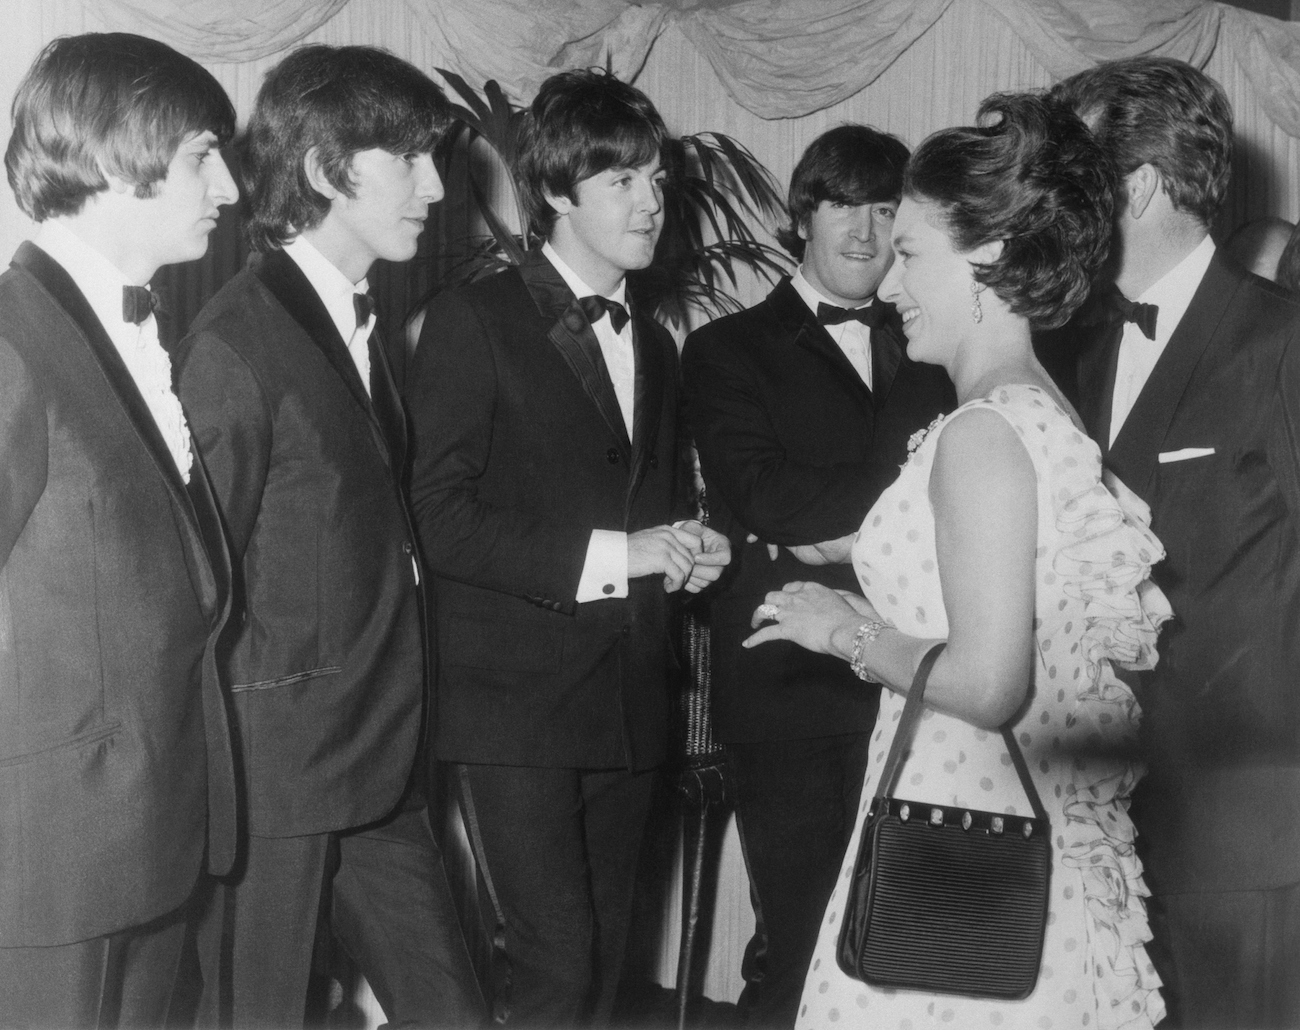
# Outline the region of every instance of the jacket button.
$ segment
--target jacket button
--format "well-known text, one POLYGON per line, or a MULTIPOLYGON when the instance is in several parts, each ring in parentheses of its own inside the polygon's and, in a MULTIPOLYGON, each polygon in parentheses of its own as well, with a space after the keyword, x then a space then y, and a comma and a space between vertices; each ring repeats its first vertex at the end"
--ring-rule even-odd
POLYGON ((624 625, 621 629, 621 633, 622 637, 626 638, 630 637, 631 629, 629 625, 624 625))
POLYGON ((403 552, 409 555, 413 553, 413 546, 411 542, 408 541, 403 543, 403 552))
POLYGON ((659 466, 659 462, 656 454, 651 454, 648 459, 648 464, 651 469, 655 469, 659 466))
POLYGON ((619 460, 618 450, 612 447, 608 449, 606 454, 607 460, 610 464, 617 464, 619 460))

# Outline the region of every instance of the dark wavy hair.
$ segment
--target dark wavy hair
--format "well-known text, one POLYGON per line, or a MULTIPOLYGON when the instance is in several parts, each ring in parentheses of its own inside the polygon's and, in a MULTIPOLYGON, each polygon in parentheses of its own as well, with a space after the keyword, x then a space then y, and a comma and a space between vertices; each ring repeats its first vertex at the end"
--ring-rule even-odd
POLYGON ((317 226, 330 210, 330 201, 312 186, 303 163, 307 153, 315 147, 326 179, 346 196, 353 196, 352 159, 358 152, 378 148, 394 154, 433 152, 451 122, 451 109, 441 89, 415 67, 385 50, 376 47, 311 45, 296 50, 268 72, 257 97, 243 145, 242 168, 251 215, 247 228, 250 245, 259 252, 277 249, 299 232, 317 226))
POLYGON ((612 168, 638 168, 657 158, 662 159, 667 132, 660 115, 645 94, 608 72, 584 69, 561 72, 547 79, 539 89, 521 129, 517 171, 530 224, 541 236, 549 236, 557 215, 546 199, 547 194, 577 202, 576 186, 581 181, 612 168))
POLYGON ((104 171, 133 184, 138 198, 153 197, 181 143, 188 137, 210 130, 224 146, 235 133, 235 112, 225 92, 213 76, 194 61, 155 39, 126 33, 91 33, 54 39, 42 50, 18 87, 11 108, 13 130, 5 154, 6 176, 22 211, 36 221, 79 212, 88 197, 109 188, 104 171))
POLYGON ((806 244, 799 234, 801 228, 806 230, 809 217, 823 201, 856 206, 900 199, 904 168, 909 156, 908 148, 896 137, 861 124, 844 124, 821 134, 805 150, 792 174, 787 205, 791 223, 777 231, 777 241, 797 260, 802 260, 806 244))
POLYGON ((1141 57, 1108 62, 1070 77, 1053 87, 1049 95, 1071 107, 1089 126, 1108 153, 1122 178, 1148 162, 1156 169, 1174 208, 1194 215, 1208 228, 1222 205, 1230 177, 1233 146, 1233 115, 1227 96, 1216 81, 1183 61, 1160 57, 1141 57))
POLYGON ((1112 231, 1115 178, 1113 166, 1086 126, 1068 107, 1040 95, 1007 93, 990 96, 980 106, 977 126, 944 129, 928 137, 913 154, 904 176, 903 195, 936 203, 942 209, 946 229, 958 251, 967 252, 991 241, 1002 241, 1003 249, 996 261, 976 266, 974 276, 1038 330, 1062 326, 1086 297, 1107 256, 1112 231))

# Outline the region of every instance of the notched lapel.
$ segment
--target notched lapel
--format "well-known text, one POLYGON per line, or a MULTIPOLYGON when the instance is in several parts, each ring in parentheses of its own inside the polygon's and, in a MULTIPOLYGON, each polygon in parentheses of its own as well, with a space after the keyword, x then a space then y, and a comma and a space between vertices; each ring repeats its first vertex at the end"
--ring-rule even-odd
POLYGON ((1158 456, 1180 402, 1197 365, 1214 335, 1239 285, 1227 272, 1217 254, 1212 260, 1188 308, 1158 360, 1110 449, 1108 461, 1118 477, 1145 497, 1158 464, 1158 456))
MULTIPOLYGON (((24 241, 11 262, 32 275, 49 293, 55 302, 71 319, 114 396, 122 407, 129 423, 154 462, 181 518, 179 522, 190 542, 196 560, 190 564, 196 577, 195 590, 203 604, 210 609, 219 609, 224 602, 225 587, 215 567, 224 553, 225 545, 219 529, 217 542, 207 540, 207 530, 195 508, 195 501, 187 487, 148 407, 116 348, 86 299, 65 269, 36 245, 24 241), (221 553, 214 553, 213 546, 219 547, 221 553)), ((195 448, 191 479, 202 474, 195 448)))
MULTIPOLYGON (((789 278, 784 278, 770 293, 767 300, 775 317, 780 320, 793 344, 815 355, 832 366, 838 377, 850 384, 868 416, 873 418, 875 404, 872 393, 844 353, 835 342, 794 288, 789 278)), ((875 347, 873 339, 873 361, 875 347)))
POLYGON ((279 249, 255 258, 251 266, 252 271, 318 348, 345 384, 356 402, 367 416, 383 460, 393 469, 395 463, 389 451, 389 442, 353 360, 322 300, 294 260, 279 249))
POLYGON ((631 461, 632 446, 612 382, 594 331, 568 285, 541 252, 532 252, 518 270, 534 302, 545 319, 555 319, 546 336, 560 353, 618 442, 624 461, 631 461))

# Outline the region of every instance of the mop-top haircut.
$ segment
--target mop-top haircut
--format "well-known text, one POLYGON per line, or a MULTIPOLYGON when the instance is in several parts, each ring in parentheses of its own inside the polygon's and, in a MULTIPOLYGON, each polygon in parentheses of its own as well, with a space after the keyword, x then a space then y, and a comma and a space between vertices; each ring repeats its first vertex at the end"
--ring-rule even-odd
POLYGON ((5 155, 6 176, 22 211, 36 221, 79 213, 87 198, 108 188, 107 173, 135 186, 136 197, 153 197, 182 141, 210 130, 221 146, 229 142, 235 130, 235 113, 227 95, 213 76, 196 62, 157 40, 126 33, 94 33, 55 39, 44 48, 20 84, 11 107, 13 130, 5 155))

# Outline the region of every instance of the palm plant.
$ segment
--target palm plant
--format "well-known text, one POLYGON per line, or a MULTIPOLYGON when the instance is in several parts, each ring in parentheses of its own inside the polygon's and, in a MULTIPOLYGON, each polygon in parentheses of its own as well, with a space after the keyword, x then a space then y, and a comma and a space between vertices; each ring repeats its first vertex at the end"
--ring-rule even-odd
MULTIPOLYGON (((743 268, 770 281, 787 269, 784 253, 758 239, 750 225, 755 222, 774 223, 784 218, 785 207, 773 176, 744 145, 721 133, 706 132, 669 139, 664 158, 668 174, 663 228, 651 267, 629 276, 629 287, 635 301, 675 327, 683 325, 692 306, 716 315, 743 307, 733 294, 738 285, 737 271, 743 268)), ((486 83, 481 97, 460 75, 439 68, 439 73, 464 103, 453 104, 455 120, 444 144, 450 149, 463 139, 467 146, 480 139, 491 149, 507 174, 518 233, 494 207, 488 189, 471 163, 468 176, 469 191, 490 235, 469 238, 462 258, 452 266, 442 285, 472 280, 522 260, 527 250, 541 243, 530 230, 515 172, 523 110, 515 107, 494 80, 486 83)))

